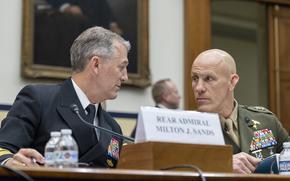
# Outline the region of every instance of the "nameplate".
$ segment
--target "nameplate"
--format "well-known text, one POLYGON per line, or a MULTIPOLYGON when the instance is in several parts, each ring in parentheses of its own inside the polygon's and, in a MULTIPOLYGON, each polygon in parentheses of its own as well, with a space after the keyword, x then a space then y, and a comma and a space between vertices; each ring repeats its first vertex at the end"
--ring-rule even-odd
POLYGON ((163 109, 152 107, 141 107, 140 111, 138 115, 138 119, 136 133, 135 142, 138 143, 150 141, 184 143, 199 144, 225 145, 224 140, 219 119, 218 114, 210 113, 203 113, 195 111, 187 111, 177 110, 163 109))

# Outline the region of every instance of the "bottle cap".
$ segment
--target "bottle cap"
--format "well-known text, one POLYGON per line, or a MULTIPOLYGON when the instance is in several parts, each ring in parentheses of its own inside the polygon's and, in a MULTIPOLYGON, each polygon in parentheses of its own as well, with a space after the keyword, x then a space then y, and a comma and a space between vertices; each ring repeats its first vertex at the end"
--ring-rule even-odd
POLYGON ((54 131, 50 132, 50 134, 51 137, 56 137, 61 135, 62 134, 58 131, 54 131))
POLYGON ((283 144, 283 148, 290 148, 290 142, 284 142, 283 144))
POLYGON ((70 129, 61 129, 61 134, 67 134, 65 135, 70 134, 72 133, 72 130, 70 129))

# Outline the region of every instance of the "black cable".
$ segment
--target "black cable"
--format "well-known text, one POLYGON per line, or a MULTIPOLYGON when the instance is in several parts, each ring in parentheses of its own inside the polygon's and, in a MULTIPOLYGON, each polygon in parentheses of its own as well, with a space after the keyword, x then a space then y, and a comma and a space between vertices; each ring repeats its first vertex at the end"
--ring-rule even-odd
POLYGON ((273 160, 270 167, 270 174, 275 174, 274 169, 273 171, 274 165, 275 164, 276 164, 278 163, 274 161, 276 160, 273 160))
POLYGON ((128 142, 129 143, 134 143, 135 139, 130 137, 128 137, 113 131, 99 126, 97 126, 93 124, 91 124, 84 120, 84 118, 80 115, 78 106, 75 104, 71 104, 70 107, 73 112, 77 115, 82 122, 86 125, 90 127, 92 127, 104 132, 115 136, 123 140, 128 142))
POLYGON ((34 181, 32 178, 22 171, 13 169, 4 165, 0 165, 0 168, 2 168, 9 172, 9 173, 13 173, 12 174, 17 176, 17 177, 21 178, 26 181, 34 181))
POLYGON ((196 166, 195 165, 187 164, 180 164, 182 165, 177 165, 169 167, 159 169, 162 170, 171 170, 181 168, 190 168, 198 172, 199 176, 201 180, 202 181, 206 181, 206 179, 204 175, 203 174, 202 170, 196 166))

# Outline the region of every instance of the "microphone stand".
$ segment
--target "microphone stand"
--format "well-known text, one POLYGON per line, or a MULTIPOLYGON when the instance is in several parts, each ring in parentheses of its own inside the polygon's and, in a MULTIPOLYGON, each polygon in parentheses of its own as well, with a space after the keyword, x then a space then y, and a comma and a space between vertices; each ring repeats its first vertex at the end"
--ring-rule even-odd
POLYGON ((76 104, 72 104, 71 107, 73 112, 78 116, 80 120, 88 126, 91 127, 98 129, 102 131, 113 135, 126 141, 130 143, 134 143, 134 139, 120 134, 115 132, 102 127, 91 124, 84 120, 81 115, 80 115, 78 106, 76 104))

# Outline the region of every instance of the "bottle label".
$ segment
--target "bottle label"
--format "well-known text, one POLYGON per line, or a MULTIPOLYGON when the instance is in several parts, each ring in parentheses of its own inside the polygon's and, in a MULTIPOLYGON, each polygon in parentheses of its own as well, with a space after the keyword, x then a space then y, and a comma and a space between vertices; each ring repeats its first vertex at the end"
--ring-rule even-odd
POLYGON ((279 172, 280 174, 284 174, 289 173, 290 175, 290 160, 286 160, 288 161, 280 161, 279 164, 279 172))
POLYGON ((76 151, 62 151, 61 156, 60 154, 61 159, 59 160, 67 162, 76 163, 78 162, 78 152, 76 151))
POLYGON ((54 154, 53 152, 49 152, 45 153, 45 162, 47 163, 51 163, 55 161, 54 154))

